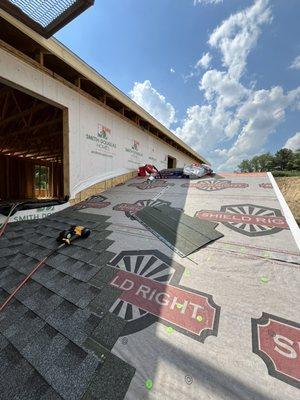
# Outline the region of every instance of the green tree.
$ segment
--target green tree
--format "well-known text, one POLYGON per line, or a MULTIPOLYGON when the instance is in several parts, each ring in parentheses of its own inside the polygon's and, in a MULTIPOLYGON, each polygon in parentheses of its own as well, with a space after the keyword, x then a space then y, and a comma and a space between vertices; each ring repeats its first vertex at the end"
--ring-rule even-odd
POLYGON ((293 166, 292 169, 295 170, 296 170, 300 171, 300 149, 299 149, 294 152, 293 166))
POLYGON ((259 156, 257 156, 253 157, 250 161, 251 165, 252 165, 252 169, 256 172, 259 172, 260 171, 260 167, 259 156))
POLYGON ((265 153, 257 157, 258 159, 259 167, 261 172, 271 171, 273 169, 274 165, 274 157, 268 152, 269 153, 265 153))
POLYGON ((238 169, 239 168, 241 172, 253 172, 253 168, 250 160, 244 160, 238 165, 238 169))
POLYGON ((294 160, 294 156, 293 151, 289 149, 284 148, 276 152, 275 157, 275 168, 281 170, 287 170, 288 168, 294 160))

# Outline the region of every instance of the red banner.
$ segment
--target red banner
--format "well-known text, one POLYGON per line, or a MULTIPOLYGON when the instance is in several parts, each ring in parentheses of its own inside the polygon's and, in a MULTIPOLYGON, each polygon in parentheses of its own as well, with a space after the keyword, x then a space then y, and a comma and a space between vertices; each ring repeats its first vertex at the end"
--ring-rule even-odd
POLYGON ((112 286, 122 290, 123 292, 119 298, 156 316, 165 321, 173 324, 196 335, 200 335, 202 331, 208 329, 213 330, 216 314, 216 309, 209 303, 209 298, 204 295, 184 289, 169 285, 163 284, 148 278, 143 277, 127 271, 119 270, 110 283, 112 286))
POLYGON ((131 212, 135 213, 145 207, 142 205, 126 203, 122 203, 114 207, 114 210, 117 211, 131 212))
POLYGON ((217 222, 224 222, 241 223, 257 225, 272 227, 277 227, 283 229, 289 229, 288 225, 284 217, 276 216, 267 216, 251 215, 234 213, 230 213, 218 211, 204 210, 206 211, 198 211, 195 216, 200 219, 209 220, 217 222))
POLYGON ((300 388, 300 324, 264 313, 260 319, 252 321, 253 325, 254 348, 254 352, 260 356, 266 363, 270 374, 283 381, 292 385, 300 388))

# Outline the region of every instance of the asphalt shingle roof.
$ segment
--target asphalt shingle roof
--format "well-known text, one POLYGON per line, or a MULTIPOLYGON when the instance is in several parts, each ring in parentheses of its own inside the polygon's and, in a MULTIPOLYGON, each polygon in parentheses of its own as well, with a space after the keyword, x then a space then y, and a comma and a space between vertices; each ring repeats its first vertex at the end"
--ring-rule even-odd
POLYGON ((56 238, 61 230, 67 229, 71 225, 83 225, 93 230, 91 236, 84 240, 79 240, 55 253, 32 277, 0 314, 0 397, 4 399, 52 399, 76 400, 81 399, 123 399, 136 369, 109 352, 126 325, 126 321, 108 311, 121 292, 107 284, 116 272, 107 263, 115 254, 106 249, 114 242, 108 237, 111 233, 107 216, 88 214, 69 209, 41 220, 9 224, 5 236, 0 239, 0 303, 2 303, 24 277, 57 245, 56 238))

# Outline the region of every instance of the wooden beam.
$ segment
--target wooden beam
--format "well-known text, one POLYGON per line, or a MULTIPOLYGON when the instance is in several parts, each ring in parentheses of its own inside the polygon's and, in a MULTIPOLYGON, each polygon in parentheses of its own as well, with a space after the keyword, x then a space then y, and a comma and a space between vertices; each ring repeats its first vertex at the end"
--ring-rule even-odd
MULTIPOLYGON (((14 91, 11 92, 13 93, 11 93, 16 106, 20 114, 21 112, 22 114, 22 109, 20 107, 14 91)), ((21 117, 25 126, 26 128, 27 126, 27 122, 26 120, 23 116, 21 117)))
POLYGON ((22 118, 35 112, 40 111, 45 108, 49 107, 49 105, 45 103, 40 103, 42 104, 39 104, 34 107, 32 107, 20 112, 9 117, 0 121, 0 127, 17 119, 22 117, 22 118))
POLYGON ((12 91, 12 88, 8 86, 4 86, 4 87, 0 89, 0 97, 2 97, 2 96, 7 94, 8 93, 12 91))
MULTIPOLYGON (((55 118, 57 119, 47 121, 39 124, 24 128, 20 129, 20 130, 9 133, 10 138, 11 137, 13 136, 13 137, 17 136, 21 134, 25 134, 31 131, 36 130, 50 126, 62 121, 62 119, 60 118, 55 118)), ((0 137, 3 137, 7 135, 6 133, 2 134, 1 133, 0 137)))

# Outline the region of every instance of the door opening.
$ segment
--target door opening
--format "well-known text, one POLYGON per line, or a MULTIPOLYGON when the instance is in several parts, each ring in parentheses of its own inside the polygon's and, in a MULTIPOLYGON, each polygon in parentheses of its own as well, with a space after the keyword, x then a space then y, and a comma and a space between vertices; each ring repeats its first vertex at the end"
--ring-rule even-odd
POLYGON ((169 156, 168 157, 167 163, 167 167, 168 169, 175 168, 176 168, 176 158, 169 156))
POLYGON ((63 131, 64 123, 63 110, 57 107, 6 84, 0 82, 0 108, 2 112, 0 123, 0 201, 18 201, 36 199, 60 199, 64 197, 64 138, 63 131))

